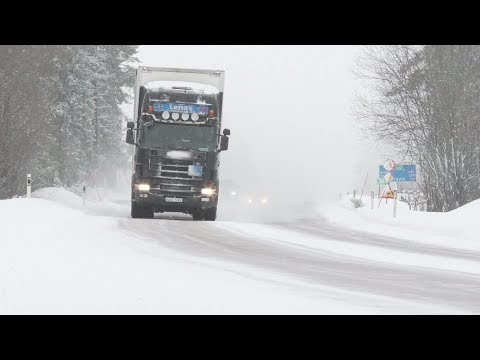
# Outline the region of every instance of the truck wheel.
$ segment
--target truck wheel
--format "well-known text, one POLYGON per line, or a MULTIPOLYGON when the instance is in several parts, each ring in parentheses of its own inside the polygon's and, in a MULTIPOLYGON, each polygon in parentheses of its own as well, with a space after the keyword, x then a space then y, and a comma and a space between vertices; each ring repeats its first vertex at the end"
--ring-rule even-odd
POLYGON ((192 217, 194 221, 202 220, 203 218, 203 213, 200 211, 195 211, 192 213, 192 217))
POLYGON ((214 206, 214 207, 207 209, 204 214, 204 220, 210 221, 214 221, 216 220, 217 206, 214 206))
POLYGON ((131 217, 134 218, 142 218, 142 213, 143 215, 142 209, 141 207, 137 205, 137 203, 132 201, 131 204, 131 217))
POLYGON ((143 218, 154 218, 154 213, 153 208, 143 208, 144 214, 143 218))

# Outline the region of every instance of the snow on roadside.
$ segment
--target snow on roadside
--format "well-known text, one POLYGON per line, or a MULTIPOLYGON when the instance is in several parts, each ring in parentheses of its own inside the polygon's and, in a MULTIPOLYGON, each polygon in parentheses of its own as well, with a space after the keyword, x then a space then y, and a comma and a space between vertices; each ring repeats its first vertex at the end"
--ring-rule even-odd
MULTIPOLYGON (((105 198, 105 194, 103 192, 96 189, 87 189, 85 205, 83 207, 83 198, 63 188, 48 187, 37 190, 32 193, 33 198, 49 200, 72 209, 80 209, 91 215, 111 216, 118 217, 130 217, 129 208, 127 208, 123 205, 110 201, 109 198, 105 198)), ((129 204, 129 199, 127 203, 129 204)))
POLYGON ((408 209, 408 205, 402 202, 397 201, 397 217, 393 218, 393 202, 390 198, 386 203, 384 198, 379 206, 379 199, 374 199, 374 210, 370 206, 370 199, 364 197, 365 207, 354 208, 353 203, 346 198, 335 202, 318 206, 316 210, 317 214, 331 222, 349 228, 396 238, 415 241, 422 243, 469 250, 480 251, 480 238, 477 223, 480 213, 480 200, 474 201, 462 207, 450 212, 440 213, 413 211, 408 209))

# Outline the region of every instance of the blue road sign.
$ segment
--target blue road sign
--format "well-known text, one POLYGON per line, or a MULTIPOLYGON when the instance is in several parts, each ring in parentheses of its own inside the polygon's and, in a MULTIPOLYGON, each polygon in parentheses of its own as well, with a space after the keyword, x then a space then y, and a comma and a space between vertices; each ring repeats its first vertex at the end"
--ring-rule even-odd
MULTIPOLYGON (((390 181, 394 182, 411 181, 416 181, 416 165, 397 165, 395 169, 391 173, 392 177, 393 175, 393 180, 390 181)), ((379 178, 383 178, 386 175, 387 171, 382 164, 379 167, 379 178)))

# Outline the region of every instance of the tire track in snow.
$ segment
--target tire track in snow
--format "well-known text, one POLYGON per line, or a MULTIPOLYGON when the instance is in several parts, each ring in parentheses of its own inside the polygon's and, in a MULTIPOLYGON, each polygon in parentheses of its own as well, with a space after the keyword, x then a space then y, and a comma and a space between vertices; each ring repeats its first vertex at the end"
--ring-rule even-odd
POLYGON ((339 241, 343 241, 361 245, 375 246, 392 250, 401 251, 410 253, 449 257, 474 261, 480 261, 480 253, 473 251, 437 245, 422 243, 410 240, 406 240, 372 233, 363 232, 358 230, 343 228, 339 226, 331 224, 324 220, 310 219, 302 219, 295 222, 283 223, 271 223, 271 225, 281 228, 307 233, 307 234, 339 241))
MULTIPOLYGON (((293 246, 280 242, 267 241, 217 227, 215 223, 186 221, 144 220, 125 219, 120 221, 121 228, 152 240, 161 245, 186 254, 233 262, 270 271, 314 284, 323 285, 370 294, 379 295, 431 304, 456 307, 468 312, 480 313, 480 276, 443 270, 435 270, 412 266, 392 264, 361 259, 354 257, 293 246)), ((382 239, 370 234, 353 232, 330 225, 327 230, 318 230, 318 223, 313 230, 301 223, 285 224, 290 230, 297 225, 301 231, 312 231, 312 235, 359 243, 359 235, 364 244, 378 246, 388 246, 389 239, 382 239)), ((425 253, 447 256, 451 253, 448 248, 420 246, 425 253)), ((409 250, 409 242, 394 239, 390 248, 409 250)), ((453 250, 452 256, 477 260, 476 256, 470 257, 459 250, 453 250)), ((412 247, 416 250, 418 243, 413 243, 412 247)))

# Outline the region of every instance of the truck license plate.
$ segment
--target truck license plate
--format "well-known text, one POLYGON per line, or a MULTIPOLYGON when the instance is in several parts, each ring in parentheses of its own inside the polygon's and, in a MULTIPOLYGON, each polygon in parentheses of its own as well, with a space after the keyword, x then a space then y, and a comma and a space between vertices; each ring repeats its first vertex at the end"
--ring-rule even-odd
POLYGON ((167 197, 165 198, 166 202, 181 202, 184 200, 181 198, 177 198, 167 197))

